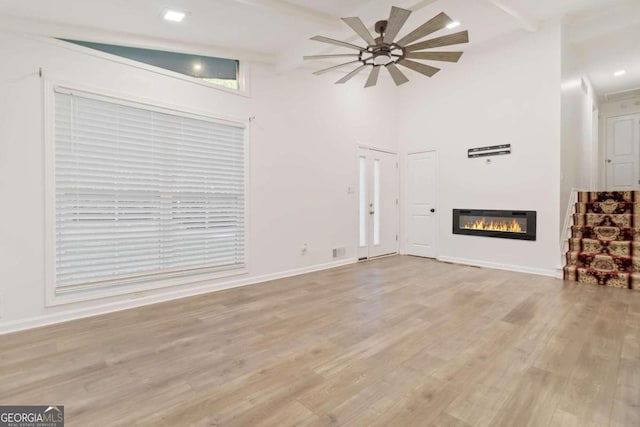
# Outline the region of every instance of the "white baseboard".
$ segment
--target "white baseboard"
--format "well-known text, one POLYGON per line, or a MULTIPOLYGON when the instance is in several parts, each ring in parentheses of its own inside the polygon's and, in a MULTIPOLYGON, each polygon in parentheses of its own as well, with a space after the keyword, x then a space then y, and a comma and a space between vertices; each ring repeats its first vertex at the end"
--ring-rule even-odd
POLYGON ((441 261, 487 268, 503 270, 540 275, 550 277, 559 278, 557 270, 553 269, 542 269, 523 266, 490 262, 443 256, 438 256, 437 260, 441 261))
POLYGON ((13 332, 94 316, 178 299, 233 288, 259 284, 265 282, 348 265, 356 263, 357 258, 342 260, 270 274, 215 283, 210 283, 188 286, 151 295, 124 301, 113 302, 85 308, 45 314, 27 319, 5 322, 0 322, 0 335, 13 332))
POLYGON ((555 277, 559 279, 564 280, 564 272, 563 267, 560 267, 555 270, 555 277))

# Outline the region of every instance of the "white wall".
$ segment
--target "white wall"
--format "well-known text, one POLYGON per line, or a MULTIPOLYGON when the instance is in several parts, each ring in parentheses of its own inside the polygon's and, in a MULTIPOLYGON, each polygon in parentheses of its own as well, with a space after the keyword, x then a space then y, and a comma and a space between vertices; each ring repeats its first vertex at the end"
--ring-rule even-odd
POLYGON ((563 219, 568 207, 570 195, 573 188, 580 190, 595 190, 597 186, 597 164, 598 142, 597 130, 594 135, 593 111, 596 106, 593 88, 584 72, 574 47, 567 43, 563 30, 561 105, 561 176, 560 199, 560 214, 563 219))
POLYGON ((496 40, 462 57, 460 61, 429 80, 411 73, 411 83, 401 88, 400 115, 404 121, 400 130, 402 152, 413 152, 432 149, 439 150, 439 254, 442 259, 549 274, 554 274, 559 264, 559 244, 560 120, 560 30, 557 24, 533 33, 520 33, 501 40, 496 40), (535 242, 452 235, 452 212, 454 208, 537 210, 538 236, 535 242), (467 159, 467 148, 512 143, 512 155, 494 157, 489 165, 482 159, 467 159))
POLYGON ((357 235, 357 202, 355 194, 347 194, 347 186, 357 186, 357 142, 393 150, 398 149, 393 126, 386 119, 395 114, 395 88, 386 83, 365 91, 359 83, 338 86, 332 85, 335 75, 316 77, 304 70, 275 76, 266 66, 253 64, 251 74, 252 98, 246 98, 87 54, 82 49, 62 47, 55 43, 0 32, 0 55, 4 60, 0 72, 0 243, 0 332, 72 318, 273 277, 283 273, 325 266, 332 262, 331 247, 346 246, 346 261, 355 259, 357 235), (65 82, 199 110, 243 119, 256 116, 251 129, 249 274, 236 282, 222 281, 196 284, 54 307, 45 308, 44 253, 44 193, 43 88, 37 72, 41 66, 52 83, 65 82), (308 255, 299 254, 303 242, 308 244, 308 255))

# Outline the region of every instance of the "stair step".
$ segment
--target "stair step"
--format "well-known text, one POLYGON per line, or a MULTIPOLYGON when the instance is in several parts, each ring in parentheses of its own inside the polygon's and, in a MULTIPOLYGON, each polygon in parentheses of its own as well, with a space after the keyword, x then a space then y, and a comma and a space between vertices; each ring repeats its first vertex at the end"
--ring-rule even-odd
POLYGON ((624 257, 606 254, 593 254, 577 252, 567 252, 566 257, 567 266, 574 266, 582 268, 587 268, 602 271, 635 272, 640 272, 640 258, 624 257))
POLYGON ((569 280, 584 283, 611 287, 640 290, 640 273, 634 273, 614 271, 603 271, 587 268, 582 268, 574 266, 568 266, 563 269, 564 276, 564 280, 569 280))
POLYGON ((579 192, 574 214, 569 242, 569 250, 565 255, 566 264, 563 270, 565 280, 569 280, 619 288, 640 289, 640 191, 597 191, 595 192, 579 192))
POLYGON ((609 214, 632 214, 636 212, 640 213, 640 204, 631 202, 607 201, 602 202, 584 202, 575 204, 576 213, 586 213, 609 214))
POLYGON ((640 257, 640 242, 620 241, 615 241, 592 239, 577 239, 571 238, 569 241, 569 251, 596 254, 609 254, 617 256, 628 257, 633 256, 640 257))
POLYGON ((640 217, 630 214, 607 214, 585 213, 573 214, 574 225, 589 226, 602 226, 625 227, 633 227, 640 223, 640 217))
POLYGON ((578 202, 603 202, 610 201, 629 202, 633 202, 640 201, 640 191, 613 191, 609 192, 603 191, 605 192, 578 192, 578 202))
POLYGON ((594 239, 608 241, 640 241, 640 229, 627 227, 603 226, 585 226, 575 225, 571 227, 572 235, 570 236, 574 239, 594 239))

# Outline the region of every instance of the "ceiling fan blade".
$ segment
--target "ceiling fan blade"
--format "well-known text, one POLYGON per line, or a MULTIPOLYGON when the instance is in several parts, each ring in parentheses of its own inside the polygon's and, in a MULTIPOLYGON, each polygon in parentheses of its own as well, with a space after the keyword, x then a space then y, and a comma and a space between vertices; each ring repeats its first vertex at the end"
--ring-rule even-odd
POLYGON ((349 43, 338 40, 337 40, 322 36, 315 36, 310 39, 311 40, 327 43, 336 45, 353 49, 361 51, 365 50, 365 49, 359 46, 349 43))
POLYGON ((464 52, 407 52, 404 57, 409 59, 430 60, 435 61, 454 62, 458 62, 463 53, 464 52))
POLYGON ((348 74, 336 82, 336 84, 343 84, 345 83, 356 75, 369 65, 365 64, 364 64, 352 71, 348 74))
POLYGON ((343 22, 344 22, 354 31, 369 45, 374 45, 376 44, 374 39, 369 31, 363 23, 360 18, 356 17, 349 17, 347 18, 341 18, 343 22))
POLYGON ((398 86, 408 82, 409 81, 407 77, 400 71, 394 63, 390 63, 385 66, 391 75, 396 85, 398 86))
POLYGON ((365 88, 371 87, 376 85, 381 67, 382 66, 373 66, 370 74, 365 85, 365 88))
POLYGON ((398 64, 404 66, 422 74, 426 76, 431 77, 441 70, 435 67, 409 60, 403 59, 399 61, 398 60, 398 64))
POLYGON ((411 13, 410 10, 400 8, 393 6, 391 10, 390 16, 387 23, 387 27, 383 39, 384 43, 392 43, 395 38, 398 34, 408 18, 411 13))
POLYGON ((444 36, 428 40, 411 45, 405 47, 406 51, 412 52, 413 51, 423 50, 438 47, 459 44, 466 43, 469 41, 468 34, 468 30, 444 36))
POLYGON ((452 21, 450 17, 444 13, 440 13, 408 34, 398 41, 396 43, 399 45, 404 46, 415 41, 427 36, 428 35, 444 28, 452 21))
POLYGON ((359 57, 359 54, 328 54, 326 55, 317 55, 303 56, 304 61, 305 60, 327 59, 334 58, 342 58, 355 57, 359 57))
POLYGON ((320 75, 339 68, 349 65, 357 63, 358 63, 362 62, 358 60, 354 61, 353 61, 341 64, 324 69, 317 71, 312 74, 316 75, 320 75))

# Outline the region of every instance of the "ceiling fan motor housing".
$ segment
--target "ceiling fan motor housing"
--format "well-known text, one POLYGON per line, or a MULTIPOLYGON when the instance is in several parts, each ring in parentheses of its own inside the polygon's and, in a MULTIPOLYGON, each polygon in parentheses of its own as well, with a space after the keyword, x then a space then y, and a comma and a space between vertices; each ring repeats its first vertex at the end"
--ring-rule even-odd
POLYGON ((375 32, 382 35, 385 33, 387 28, 388 22, 387 20, 379 20, 381 21, 377 21, 374 28, 375 28, 375 32))

